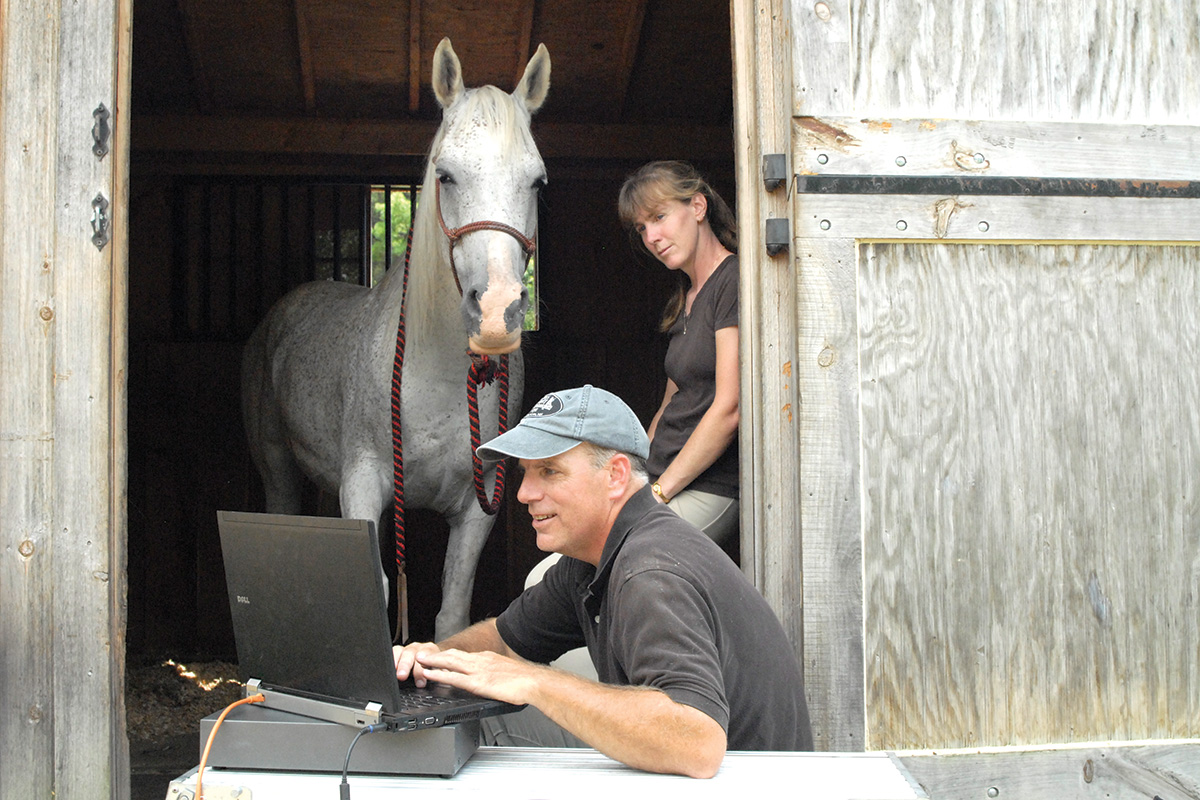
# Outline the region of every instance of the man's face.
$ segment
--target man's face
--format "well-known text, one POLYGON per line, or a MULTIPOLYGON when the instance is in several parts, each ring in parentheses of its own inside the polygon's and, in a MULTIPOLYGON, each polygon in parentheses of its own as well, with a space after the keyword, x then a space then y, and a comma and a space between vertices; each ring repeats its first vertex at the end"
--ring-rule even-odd
POLYGON ((597 468, 593 465, 590 451, 581 445, 549 459, 519 460, 525 474, 517 495, 519 501, 527 505, 531 515, 539 549, 549 552, 556 552, 597 564, 611 523, 611 471, 609 467, 597 468))

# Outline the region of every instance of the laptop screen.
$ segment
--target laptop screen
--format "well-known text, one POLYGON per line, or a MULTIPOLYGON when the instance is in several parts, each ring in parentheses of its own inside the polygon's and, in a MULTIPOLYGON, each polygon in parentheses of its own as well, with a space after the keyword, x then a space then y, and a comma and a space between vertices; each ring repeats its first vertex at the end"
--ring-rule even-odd
POLYGON ((373 521, 220 511, 218 518, 239 666, 245 678, 258 678, 263 684, 330 699, 359 703, 378 702, 388 711, 395 710, 399 696, 392 655, 386 593, 373 521))

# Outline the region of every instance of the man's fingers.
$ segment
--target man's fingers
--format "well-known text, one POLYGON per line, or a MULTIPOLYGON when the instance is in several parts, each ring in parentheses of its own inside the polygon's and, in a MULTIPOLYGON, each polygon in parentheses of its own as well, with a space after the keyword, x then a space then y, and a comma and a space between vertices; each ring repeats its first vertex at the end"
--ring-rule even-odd
POLYGON ((437 652, 436 645, 429 643, 420 643, 393 647, 397 678, 401 680, 407 679, 410 675, 418 686, 423 686, 427 683, 422 664, 418 660, 418 655, 425 652, 437 652))

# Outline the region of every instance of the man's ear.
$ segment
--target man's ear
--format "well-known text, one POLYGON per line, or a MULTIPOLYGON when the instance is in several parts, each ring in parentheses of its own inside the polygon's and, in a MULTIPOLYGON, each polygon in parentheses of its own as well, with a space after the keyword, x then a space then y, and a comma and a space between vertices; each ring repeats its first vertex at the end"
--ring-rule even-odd
POLYGON ((623 496, 633 476, 632 465, 628 456, 622 453, 617 453, 610 458, 608 467, 609 471, 609 479, 608 486, 610 497, 617 498, 623 496))

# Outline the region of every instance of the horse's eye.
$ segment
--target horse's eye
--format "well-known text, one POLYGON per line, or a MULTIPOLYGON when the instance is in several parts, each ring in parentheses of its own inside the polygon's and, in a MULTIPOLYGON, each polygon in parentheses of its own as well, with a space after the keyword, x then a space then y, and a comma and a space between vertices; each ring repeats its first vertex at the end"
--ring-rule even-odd
POLYGON ((449 185, 454 183, 453 177, 448 173, 443 172, 438 172, 438 182, 444 185, 449 185))
POLYGON ((540 176, 533 181, 532 188, 536 191, 540 191, 545 188, 547 184, 547 180, 545 176, 540 176))

